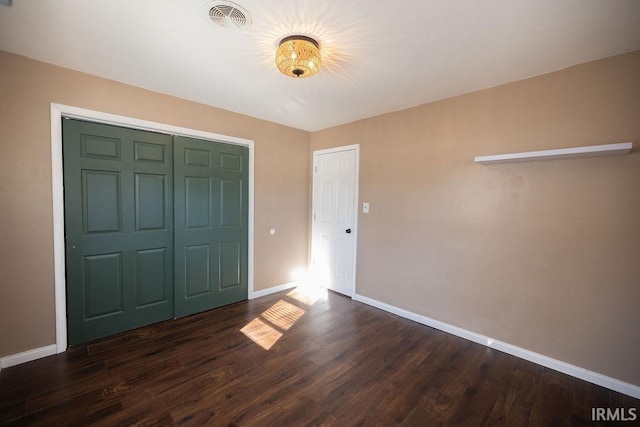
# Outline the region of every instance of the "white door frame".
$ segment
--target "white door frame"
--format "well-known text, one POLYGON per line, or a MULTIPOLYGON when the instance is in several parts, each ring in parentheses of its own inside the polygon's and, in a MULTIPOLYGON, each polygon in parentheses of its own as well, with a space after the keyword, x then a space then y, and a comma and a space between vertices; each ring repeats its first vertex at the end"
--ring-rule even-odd
POLYGON ((353 220, 353 237, 354 241, 353 250, 353 273, 351 289, 348 296, 352 298, 356 295, 356 281, 358 234, 359 198, 358 192, 359 187, 359 144, 351 144, 353 145, 343 146, 312 151, 312 181, 311 196, 312 200, 311 221, 311 241, 308 266, 312 266, 313 230, 313 216, 315 211, 314 188, 314 184, 315 176, 314 169, 316 165, 316 156, 319 155, 346 151, 355 150, 355 178, 353 220))
POLYGON ((55 103, 51 103, 51 145, 52 179, 53 225, 55 305, 56 335, 56 353, 66 352, 67 344, 66 300, 64 217, 63 159, 62 152, 62 118, 66 117, 119 126, 162 133, 196 138, 244 146, 248 147, 249 151, 248 238, 248 298, 253 299, 254 265, 254 141, 236 137, 218 134, 123 116, 55 103))

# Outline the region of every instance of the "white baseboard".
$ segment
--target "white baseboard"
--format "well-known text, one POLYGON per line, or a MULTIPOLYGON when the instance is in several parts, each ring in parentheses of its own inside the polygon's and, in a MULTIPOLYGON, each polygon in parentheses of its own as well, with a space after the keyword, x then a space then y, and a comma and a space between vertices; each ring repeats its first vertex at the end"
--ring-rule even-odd
POLYGON ((292 288, 299 286, 302 283, 298 282, 291 282, 288 283, 253 292, 249 297, 249 299, 254 299, 292 288))
POLYGON ((356 293, 353 298, 355 300, 413 321, 460 337, 549 368, 589 382, 621 393, 635 398, 640 399, 640 386, 629 383, 588 370, 538 353, 461 328, 387 304, 356 293))
POLYGON ((7 356, 0 358, 0 369, 9 367, 28 362, 45 357, 56 354, 57 346, 54 344, 30 350, 16 354, 7 356))

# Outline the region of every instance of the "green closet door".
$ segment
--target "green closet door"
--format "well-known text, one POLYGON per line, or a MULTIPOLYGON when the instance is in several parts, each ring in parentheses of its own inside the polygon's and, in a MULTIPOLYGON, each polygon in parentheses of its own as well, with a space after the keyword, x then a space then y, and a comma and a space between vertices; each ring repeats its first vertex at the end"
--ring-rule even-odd
POLYGON ((174 136, 174 180, 175 202, 174 218, 175 260, 175 316, 180 317, 246 299, 248 292, 247 264, 248 260, 248 149, 244 147, 174 136))
POLYGON ((68 119, 63 119, 63 130, 67 294, 68 342, 73 345, 173 317, 173 214, 172 137, 166 135, 68 119))

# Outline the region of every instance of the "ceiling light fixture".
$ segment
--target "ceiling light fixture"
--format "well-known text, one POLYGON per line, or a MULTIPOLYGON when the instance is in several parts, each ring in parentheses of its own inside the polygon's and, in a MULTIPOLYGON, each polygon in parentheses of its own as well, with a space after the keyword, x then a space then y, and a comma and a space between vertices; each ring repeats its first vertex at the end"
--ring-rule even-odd
POLYGON ((300 35, 292 35, 282 39, 277 50, 275 62, 279 70, 284 74, 291 77, 301 78, 313 76, 317 73, 321 64, 321 56, 319 50, 319 45, 317 41, 309 37, 300 35))

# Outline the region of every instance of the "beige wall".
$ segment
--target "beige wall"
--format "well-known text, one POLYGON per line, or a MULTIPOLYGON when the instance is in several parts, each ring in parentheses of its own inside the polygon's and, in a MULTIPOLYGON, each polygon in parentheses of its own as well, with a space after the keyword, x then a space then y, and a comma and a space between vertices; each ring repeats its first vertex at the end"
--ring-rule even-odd
POLYGON ((157 93, 34 61, 4 52, 0 54, 0 199, 0 357, 55 343, 51 167, 50 106, 52 102, 248 139, 255 140, 255 289, 259 290, 291 281, 291 270, 306 266, 308 253, 309 159, 309 134, 302 131, 157 93), (278 229, 275 237, 268 234, 270 226, 278 229))
POLYGON ((357 293, 640 386, 640 51, 567 69, 531 79, 325 130, 311 134, 311 150, 360 143, 360 202, 369 201, 371 214, 359 214, 357 293), (486 166, 473 163, 473 156, 620 142, 634 141, 634 152, 626 156, 506 164, 486 166))

